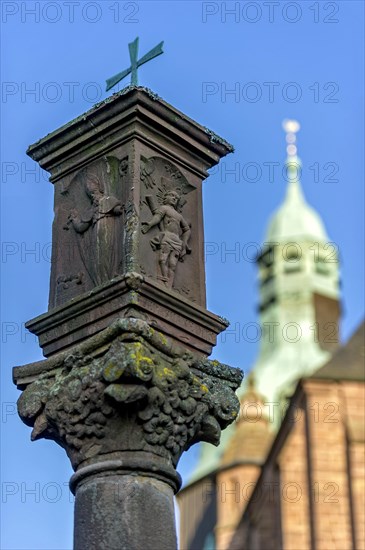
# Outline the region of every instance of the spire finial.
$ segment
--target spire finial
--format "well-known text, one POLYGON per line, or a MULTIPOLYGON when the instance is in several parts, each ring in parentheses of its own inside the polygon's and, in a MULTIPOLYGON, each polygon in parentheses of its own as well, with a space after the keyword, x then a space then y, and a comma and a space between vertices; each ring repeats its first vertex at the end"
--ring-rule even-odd
POLYGON ((301 167, 301 163, 300 159, 297 155, 296 136, 297 132, 300 130, 300 126, 299 122, 293 119, 285 119, 282 124, 283 128, 286 133, 286 138, 287 148, 286 146, 287 156, 286 162, 287 170, 287 176, 289 181, 299 181, 300 177, 301 167))

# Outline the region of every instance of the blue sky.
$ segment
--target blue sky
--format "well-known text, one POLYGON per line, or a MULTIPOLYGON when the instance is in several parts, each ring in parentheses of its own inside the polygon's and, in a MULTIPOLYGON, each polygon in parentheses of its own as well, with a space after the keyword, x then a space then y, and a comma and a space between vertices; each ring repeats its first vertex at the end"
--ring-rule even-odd
MULTIPOLYGON (((234 144, 236 149, 204 184, 204 212, 207 255, 206 269, 208 309, 242 325, 257 321, 256 268, 246 253, 248 243, 262 244, 269 216, 283 200, 286 184, 280 172, 285 158, 285 137, 281 127, 283 118, 296 118, 302 123, 297 143, 303 166, 302 186, 308 202, 322 215, 330 238, 340 250, 343 308, 342 338, 347 339, 364 315, 363 285, 364 133, 363 97, 364 93, 364 9, 362 1, 328 2, 178 2, 122 2, 105 0, 101 2, 21 2, 3 1, 1 5, 2 31, 1 63, 2 69, 2 265, 2 361, 1 365, 2 443, 1 467, 2 495, 2 546, 3 550, 68 549, 72 547, 72 523, 73 505, 66 486, 72 471, 64 451, 49 440, 30 443, 30 430, 16 417, 15 406, 19 393, 11 382, 11 367, 40 359, 41 353, 35 338, 24 331, 22 323, 47 310, 53 195, 53 187, 25 154, 27 146, 90 108, 93 103, 106 97, 104 80, 129 66, 127 44, 140 35, 140 56, 165 39, 165 53, 140 69, 140 81, 174 106, 234 144), (224 251, 239 250, 239 256, 224 251)), ((256 355, 258 343, 227 337, 225 343, 219 338, 213 357, 248 371, 256 355)), ((183 457, 179 470, 185 478, 197 460, 197 446, 183 457)))

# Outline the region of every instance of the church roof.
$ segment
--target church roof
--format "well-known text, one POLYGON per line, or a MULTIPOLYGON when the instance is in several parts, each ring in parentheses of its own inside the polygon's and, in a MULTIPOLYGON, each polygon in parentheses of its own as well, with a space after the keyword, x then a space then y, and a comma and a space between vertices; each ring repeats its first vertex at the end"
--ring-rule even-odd
POLYGON ((365 322, 362 322, 358 328, 346 344, 340 348, 324 366, 311 375, 310 379, 352 380, 357 381, 364 381, 365 377, 365 322))
POLYGON ((254 379, 251 372, 248 378, 248 387, 240 399, 240 413, 235 426, 235 430, 225 450, 220 463, 220 467, 225 467, 242 463, 249 463, 262 464, 266 456, 268 448, 272 440, 273 435, 269 428, 269 420, 266 414, 264 404, 265 398, 256 391, 254 379))
POLYGON ((289 180, 286 196, 284 202, 273 215, 269 223, 266 241, 271 242, 287 243, 295 239, 309 239, 321 242, 328 242, 328 237, 323 223, 319 215, 313 208, 309 206, 304 197, 301 187, 299 178, 289 180))

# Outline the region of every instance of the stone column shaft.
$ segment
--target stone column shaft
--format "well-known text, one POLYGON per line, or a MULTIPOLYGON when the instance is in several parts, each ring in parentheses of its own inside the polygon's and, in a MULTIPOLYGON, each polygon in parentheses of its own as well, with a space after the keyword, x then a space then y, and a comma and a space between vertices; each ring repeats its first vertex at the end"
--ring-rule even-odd
POLYGON ((75 511, 74 550, 139 550, 143 548, 147 550, 171 550, 177 547, 174 511, 173 490, 167 483, 150 477, 143 476, 112 473, 107 470, 108 465, 104 464, 105 470, 97 475, 83 481, 76 490, 75 511))

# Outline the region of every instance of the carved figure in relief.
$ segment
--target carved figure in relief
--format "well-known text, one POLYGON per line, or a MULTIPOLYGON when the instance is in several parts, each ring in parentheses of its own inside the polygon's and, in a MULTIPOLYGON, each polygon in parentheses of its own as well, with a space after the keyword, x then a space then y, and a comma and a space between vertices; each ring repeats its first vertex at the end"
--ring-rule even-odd
POLYGON ((191 235, 191 231, 190 226, 179 211, 179 205, 181 209, 181 195, 178 190, 169 188, 165 186, 161 193, 157 194, 160 204, 157 208, 154 204, 152 196, 147 196, 146 200, 153 215, 152 219, 148 222, 142 222, 142 233, 146 233, 152 228, 156 226, 160 227, 160 233, 150 241, 151 245, 154 250, 159 250, 159 264, 161 272, 161 279, 167 286, 171 288, 174 281, 175 272, 178 261, 183 261, 186 254, 190 254, 191 250, 188 243, 191 235))
POLYGON ((101 179, 94 173, 86 171, 85 178, 85 190, 91 204, 83 210, 73 208, 70 212, 64 230, 72 227, 78 235, 77 241, 82 261, 92 281, 96 286, 111 279, 117 275, 120 261, 120 255, 119 251, 121 238, 121 228, 118 219, 123 212, 122 203, 115 197, 105 193, 101 179))

